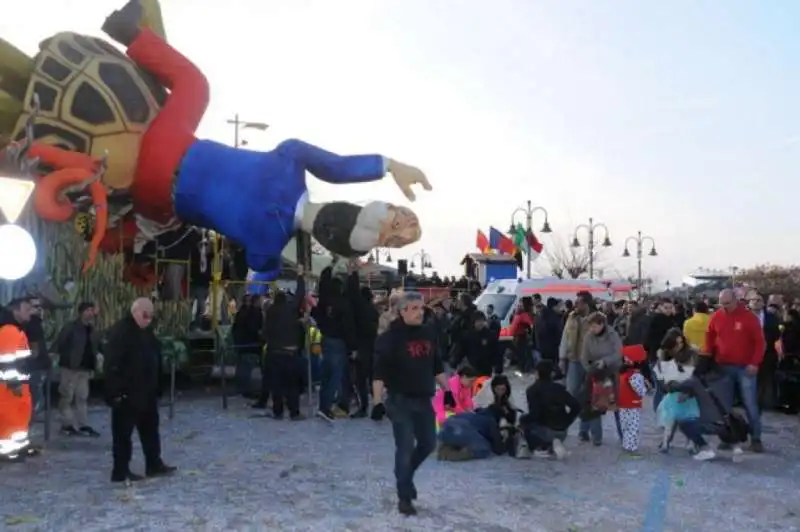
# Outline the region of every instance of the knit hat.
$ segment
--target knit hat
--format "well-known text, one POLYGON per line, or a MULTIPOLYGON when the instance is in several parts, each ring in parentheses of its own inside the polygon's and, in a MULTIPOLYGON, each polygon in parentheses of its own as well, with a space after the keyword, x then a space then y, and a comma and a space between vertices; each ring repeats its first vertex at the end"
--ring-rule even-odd
POLYGON ((641 362, 645 360, 647 356, 646 352, 644 348, 641 344, 636 345, 623 346, 622 353, 624 359, 626 359, 632 363, 637 363, 641 362))

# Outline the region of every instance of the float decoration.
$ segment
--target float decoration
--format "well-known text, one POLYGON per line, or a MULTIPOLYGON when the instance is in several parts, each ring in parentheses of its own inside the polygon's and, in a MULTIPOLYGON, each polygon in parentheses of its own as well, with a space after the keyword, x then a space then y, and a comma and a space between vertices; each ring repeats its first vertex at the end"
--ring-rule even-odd
POLYGON ((33 61, 4 41, 0 42, 0 126, 9 123, 9 116, 20 110, 12 138, 20 138, 19 124, 31 115, 30 103, 36 94, 42 102, 41 117, 35 121, 32 132, 36 140, 28 153, 55 171, 40 179, 35 193, 37 214, 48 221, 67 222, 87 200, 80 196, 61 201, 65 187, 75 183, 75 175, 99 172, 98 154, 107 150, 110 156, 103 183, 112 190, 114 214, 98 205, 99 189, 90 189, 94 207, 94 236, 87 266, 100 244, 94 240, 104 232, 110 218, 114 224, 133 218, 140 230, 145 222, 151 238, 187 225, 215 231, 245 247, 248 266, 264 281, 275 279, 280 271, 281 252, 297 230, 308 233, 334 254, 350 257, 365 255, 375 247, 402 247, 418 240, 422 234, 416 215, 408 208, 376 200, 362 207, 346 202, 314 203, 309 198, 305 172, 334 185, 377 181, 389 172, 410 201, 414 199, 412 184, 432 189, 421 170, 377 154, 341 156, 299 140, 285 140, 268 153, 243 150, 194 136, 208 104, 209 84, 197 67, 166 42, 157 1, 133 0, 107 18, 102 31, 126 48, 127 58, 103 40, 64 32, 44 41, 33 61))

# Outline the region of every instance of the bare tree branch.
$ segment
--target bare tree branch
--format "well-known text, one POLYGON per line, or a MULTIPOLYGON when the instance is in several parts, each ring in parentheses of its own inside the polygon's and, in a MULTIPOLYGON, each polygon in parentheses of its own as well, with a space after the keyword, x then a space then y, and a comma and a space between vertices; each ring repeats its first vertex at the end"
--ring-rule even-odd
MULTIPOLYGON (((583 246, 575 248, 561 237, 553 236, 545 243, 544 256, 545 261, 541 261, 537 270, 544 274, 554 276, 561 279, 576 279, 588 276, 590 261, 589 250, 583 246)), ((594 256, 594 266, 595 272, 602 269, 601 258, 601 252, 595 247, 594 256)))

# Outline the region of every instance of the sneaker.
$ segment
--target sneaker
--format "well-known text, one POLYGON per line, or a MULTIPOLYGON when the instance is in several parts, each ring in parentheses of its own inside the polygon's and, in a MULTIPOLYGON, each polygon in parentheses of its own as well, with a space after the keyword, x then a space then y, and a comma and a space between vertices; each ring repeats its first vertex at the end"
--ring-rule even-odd
POLYGON ((100 433, 93 429, 92 427, 88 426, 84 426, 80 427, 79 432, 83 435, 91 437, 96 437, 94 438, 100 437, 100 433))
POLYGON ((716 458, 716 454, 712 449, 706 448, 697 452, 693 457, 694 460, 701 461, 708 461, 712 460, 716 458))
POLYGON ((744 452, 740 445, 739 447, 738 445, 733 448, 732 455, 732 461, 735 463, 741 463, 744 459, 744 452))
POLYGON ((532 453, 534 458, 547 459, 551 457, 551 456, 550 452, 548 450, 538 449, 540 450, 536 450, 532 453))
POLYGON ((401 499, 398 503, 398 509, 399 513, 405 516, 413 516, 417 515, 417 511, 413 504, 411 500, 407 500, 401 499))
POLYGON ((561 440, 555 439, 552 445, 555 456, 557 460, 561 460, 565 459, 568 455, 568 451, 561 440))
POLYGON ((284 417, 284 412, 282 411, 277 412, 273 411, 272 414, 273 419, 280 420, 282 420, 284 417))
POLYGON ((335 419, 344 419, 349 418, 349 412, 339 406, 334 406, 331 412, 333 415, 335 419))
POLYGON ((593 446, 598 447, 602 445, 602 440, 593 440, 592 442, 593 446))
POLYGON ((359 409, 359 410, 352 414, 350 416, 351 419, 362 419, 368 417, 368 412, 364 409, 359 409))
POLYGON ((80 435, 80 432, 73 427, 71 426, 62 426, 60 430, 60 433, 65 436, 76 436, 80 435))
POLYGON ((759 454, 764 452, 764 448, 762 443, 760 440, 756 439, 752 439, 751 443, 750 444, 749 449, 751 452, 759 454))
POLYGON ((316 414, 317 416, 318 417, 324 420, 330 422, 334 422, 335 418, 334 414, 329 410, 318 410, 316 414))

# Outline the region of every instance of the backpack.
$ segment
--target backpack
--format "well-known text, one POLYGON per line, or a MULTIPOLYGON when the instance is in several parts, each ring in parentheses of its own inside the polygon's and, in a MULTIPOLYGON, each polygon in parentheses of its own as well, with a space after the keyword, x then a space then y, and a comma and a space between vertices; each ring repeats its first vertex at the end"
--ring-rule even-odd
POLYGON ((714 425, 717 430, 717 434, 721 441, 728 444, 737 444, 746 442, 752 431, 748 421, 738 412, 726 409, 715 393, 711 389, 703 379, 700 380, 715 406, 722 417, 720 421, 715 422, 714 425))

